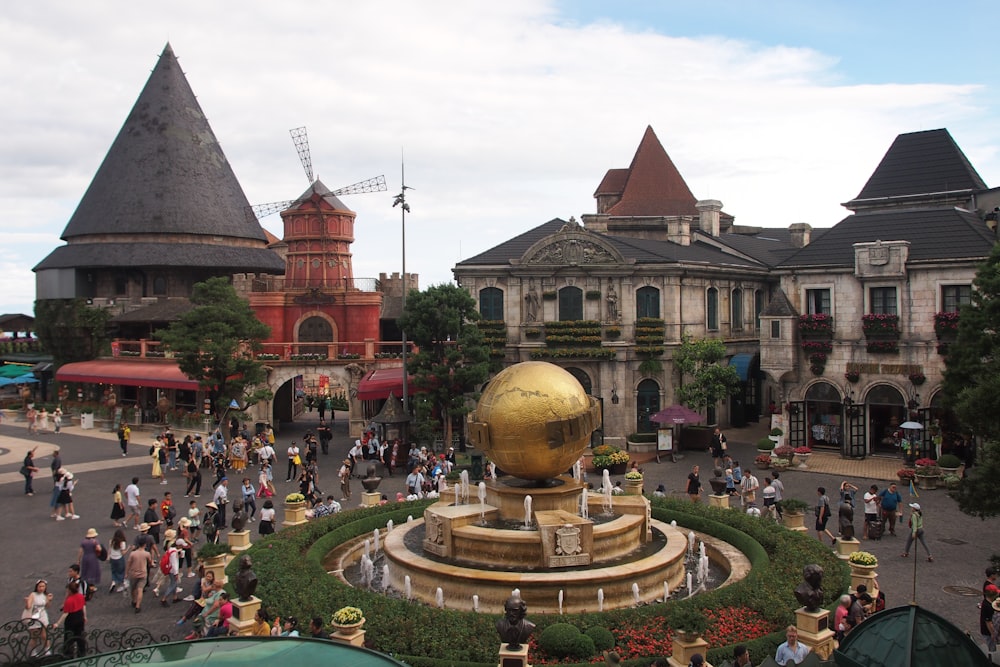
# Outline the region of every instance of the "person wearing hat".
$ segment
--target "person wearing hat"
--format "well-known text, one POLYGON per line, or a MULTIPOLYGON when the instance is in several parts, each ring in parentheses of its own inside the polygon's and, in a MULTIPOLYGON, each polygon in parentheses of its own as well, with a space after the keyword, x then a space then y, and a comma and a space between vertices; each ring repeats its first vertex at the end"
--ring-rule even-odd
POLYGON ((929 563, 934 561, 924 537, 924 520, 919 503, 910 503, 908 507, 912 510, 909 520, 910 533, 908 536, 904 551, 900 557, 908 557, 911 545, 917 540, 922 544, 927 554, 927 559, 929 563))
POLYGON ((101 584, 101 572, 100 561, 104 549, 98 540, 98 532, 93 528, 89 528, 86 532, 85 537, 80 544, 76 563, 80 566, 80 578, 86 582, 88 590, 96 590, 101 584))
POLYGON ((228 502, 228 477, 222 477, 215 489, 213 501, 217 507, 219 516, 217 524, 221 530, 226 524, 226 509, 228 502))
POLYGON ((177 533, 174 529, 167 529, 165 533, 164 555, 168 558, 168 572, 162 572, 165 580, 160 585, 160 604, 165 607, 169 604, 168 600, 172 594, 174 604, 181 601, 179 594, 182 590, 179 586, 180 568, 180 560, 183 548, 187 546, 183 540, 178 540, 177 533))
POLYGON ((75 512, 72 494, 76 484, 75 478, 72 472, 66 471, 62 479, 60 486, 61 487, 56 510, 56 520, 75 519, 81 518, 75 512))
POLYGON ((218 505, 214 502, 210 502, 206 504, 206 510, 202 525, 202 529, 208 543, 218 543, 219 538, 220 526, 218 519, 219 515, 219 510, 218 505))

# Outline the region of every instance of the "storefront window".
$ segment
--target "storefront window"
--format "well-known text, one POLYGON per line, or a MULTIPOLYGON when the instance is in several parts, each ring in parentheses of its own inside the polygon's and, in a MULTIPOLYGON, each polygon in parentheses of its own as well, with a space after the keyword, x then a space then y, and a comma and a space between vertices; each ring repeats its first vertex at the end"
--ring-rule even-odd
POLYGON ((840 449, 843 441, 842 422, 842 400, 839 392, 832 384, 825 382, 819 382, 810 387, 806 394, 806 407, 808 423, 808 437, 807 442, 810 447, 823 447, 840 449))

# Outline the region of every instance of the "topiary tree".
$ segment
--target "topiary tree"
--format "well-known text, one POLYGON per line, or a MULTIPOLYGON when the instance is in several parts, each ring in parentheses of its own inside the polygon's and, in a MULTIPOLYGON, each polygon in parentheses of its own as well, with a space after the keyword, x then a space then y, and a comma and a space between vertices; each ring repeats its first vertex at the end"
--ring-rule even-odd
POLYGON ((718 339, 695 339, 689 336, 683 336, 681 344, 674 353, 673 358, 674 367, 679 376, 680 385, 677 390, 677 398, 680 403, 700 412, 705 412, 709 406, 715 406, 720 400, 737 393, 740 379, 735 367, 719 363, 725 358, 726 352, 724 343, 718 339))

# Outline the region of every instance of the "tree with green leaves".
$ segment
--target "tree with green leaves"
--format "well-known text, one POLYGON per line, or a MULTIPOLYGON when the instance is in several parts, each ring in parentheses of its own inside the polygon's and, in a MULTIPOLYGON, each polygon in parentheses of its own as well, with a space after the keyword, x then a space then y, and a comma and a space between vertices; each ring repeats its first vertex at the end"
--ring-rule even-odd
POLYGON ((269 336, 270 328, 259 321, 247 301, 239 296, 226 277, 215 277, 194 285, 191 300, 195 307, 156 335, 174 353, 182 372, 213 394, 217 406, 224 408, 235 399, 243 410, 261 400, 271 399, 272 395, 266 384, 267 371, 264 364, 254 359, 253 353, 261 349, 263 340, 269 336))
POLYGON ((67 363, 95 359, 108 345, 107 324, 110 316, 106 310, 86 305, 84 299, 48 299, 35 301, 35 332, 44 349, 53 356, 53 360, 57 367, 67 363))
POLYGON ((994 246, 990 256, 977 270, 970 303, 960 308, 956 341, 949 344, 945 364, 943 391, 945 404, 955 412, 964 428, 968 428, 983 441, 975 466, 970 469, 957 490, 951 494, 957 499, 961 511, 982 518, 1000 515, 1000 246, 994 246))
POLYGON ((426 442, 438 436, 450 443, 453 418, 467 414, 472 408, 471 401, 477 397, 476 390, 488 378, 489 350, 476 323, 480 318, 476 302, 467 292, 458 286, 444 284, 430 287, 422 292, 414 290, 407 295, 406 308, 398 324, 418 349, 408 361, 408 371, 413 377, 413 401, 417 419, 412 435, 426 442))
POLYGON ((735 367, 719 363, 725 358, 726 348, 721 340, 712 338, 700 339, 684 336, 681 344, 673 354, 673 365, 679 375, 680 383, 676 393, 679 403, 703 413, 710 406, 716 405, 720 400, 737 393, 740 380, 735 367))

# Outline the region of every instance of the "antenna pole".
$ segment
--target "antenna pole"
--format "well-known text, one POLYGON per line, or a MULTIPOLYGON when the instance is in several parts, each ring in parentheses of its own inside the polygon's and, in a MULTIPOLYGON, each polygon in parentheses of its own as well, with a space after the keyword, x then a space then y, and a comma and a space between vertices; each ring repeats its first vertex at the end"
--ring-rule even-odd
MULTIPOLYGON (((406 213, 409 207, 405 202, 405 163, 401 158, 401 189, 400 198, 402 202, 401 209, 401 238, 402 260, 402 293, 401 306, 403 314, 405 313, 407 290, 405 227, 406 213)), ((407 338, 405 330, 402 330, 402 401, 404 413, 408 413, 408 381, 407 358, 407 338)))
MULTIPOLYGON (((409 211, 409 206, 406 202, 405 197, 406 190, 412 189, 405 185, 405 164, 401 158, 401 190, 394 200, 393 207, 400 206, 402 219, 401 231, 402 237, 402 291, 401 308, 405 313, 407 286, 405 240, 405 225, 406 215, 409 211)), ((407 338, 405 330, 401 330, 402 338, 402 400, 404 410, 408 410, 408 384, 407 361, 407 338)))

